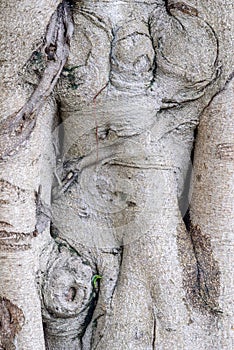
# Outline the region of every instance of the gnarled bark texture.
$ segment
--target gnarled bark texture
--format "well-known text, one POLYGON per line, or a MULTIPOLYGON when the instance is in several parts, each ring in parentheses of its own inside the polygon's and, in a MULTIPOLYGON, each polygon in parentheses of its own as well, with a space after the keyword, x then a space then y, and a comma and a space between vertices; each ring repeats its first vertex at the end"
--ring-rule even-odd
POLYGON ((0 349, 49 349, 59 350, 156 349, 233 349, 233 272, 233 162, 234 158, 233 139, 233 5, 227 1, 171 1, 135 0, 32 1, 24 0, 17 4, 12 0, 0 2, 0 11, 2 18, 0 43, 1 47, 0 152, 0 265, 0 349))

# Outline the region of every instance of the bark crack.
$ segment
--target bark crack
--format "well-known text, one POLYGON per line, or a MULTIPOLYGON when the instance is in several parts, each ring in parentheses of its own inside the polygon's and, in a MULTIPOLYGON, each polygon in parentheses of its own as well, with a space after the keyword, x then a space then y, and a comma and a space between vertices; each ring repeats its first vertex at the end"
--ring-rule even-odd
POLYGON ((41 233, 44 231, 51 221, 52 216, 51 209, 51 208, 42 201, 41 196, 41 184, 38 189, 38 192, 35 193, 36 199, 36 216, 37 220, 35 228, 34 235, 36 235, 41 233))
POLYGON ((152 350, 155 350, 156 348, 156 318, 154 314, 153 325, 153 333, 152 346, 152 350))
POLYGON ((193 294, 194 299, 193 300, 194 305, 200 307, 205 308, 209 312, 216 314, 218 313, 222 313, 219 306, 218 301, 220 290, 220 273, 218 265, 216 261, 213 256, 212 248, 209 236, 203 233, 198 225, 194 226, 190 223, 190 227, 189 231, 193 250, 196 263, 196 287, 193 294))
POLYGON ((154 55, 152 67, 152 76, 153 74, 151 81, 149 85, 149 89, 154 84, 156 80, 157 68, 157 55, 154 43, 153 34, 152 36, 151 22, 150 17, 147 24, 149 35, 152 45, 152 47, 154 51, 154 55))
MULTIPOLYGON (((207 109, 208 109, 210 105, 211 105, 213 101, 216 97, 217 96, 224 91, 225 91, 229 84, 232 80, 234 77, 234 71, 232 71, 229 75, 224 83, 223 87, 216 92, 210 99, 206 106, 205 106, 200 114, 199 119, 200 119, 206 110, 207 109)), ((221 68, 220 68, 221 70, 223 69, 221 68)))

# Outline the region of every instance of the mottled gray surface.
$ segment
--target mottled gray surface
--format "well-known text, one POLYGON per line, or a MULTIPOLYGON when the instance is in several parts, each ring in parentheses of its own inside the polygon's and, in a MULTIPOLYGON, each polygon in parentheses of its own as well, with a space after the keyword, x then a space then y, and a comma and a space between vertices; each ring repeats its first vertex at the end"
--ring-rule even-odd
MULTIPOLYGON (((190 161, 194 130, 198 124, 199 114, 205 104, 203 98, 207 86, 216 80, 219 74, 217 38, 212 28, 191 6, 183 7, 181 3, 167 8, 163 3, 118 1, 97 2, 83 1, 75 4, 73 9, 74 19, 74 34, 72 39, 69 59, 63 71, 56 90, 63 122, 54 133, 63 134, 62 148, 56 174, 60 181, 54 189, 54 199, 52 207, 53 222, 58 235, 78 251, 82 244, 96 257, 92 249, 107 250, 111 255, 112 249, 122 248, 122 264, 109 267, 111 274, 119 274, 114 293, 109 300, 106 296, 102 306, 102 290, 108 282, 105 275, 100 286, 100 298, 91 323, 83 339, 84 348, 113 349, 131 349, 174 348, 178 338, 182 340, 188 330, 189 318, 185 303, 185 293, 177 245, 176 230, 181 221, 178 206, 178 200, 183 192, 190 161)), ((193 340, 183 339, 187 349, 192 346, 193 340)), ((109 262, 104 254, 101 272, 109 262)))
POLYGON ((0 297, 6 297, 24 313, 25 323, 15 342, 19 350, 44 349, 64 350, 157 349, 200 349, 231 350, 231 294, 233 287, 229 281, 231 256, 230 233, 232 228, 218 209, 224 206, 227 218, 231 213, 231 184, 233 144, 231 128, 233 55, 230 50, 233 40, 233 5, 228 1, 191 1, 187 3, 172 1, 63 1, 56 11, 57 1, 23 1, 17 10, 14 0, 0 3, 4 40, 0 37, 1 52, 2 92, 0 99, 1 117, 0 148, 1 178, 0 258, 2 273, 0 280, 0 297), (187 212, 187 231, 182 219, 188 207, 190 196, 188 192, 194 134, 202 115, 196 159, 195 185, 190 224, 187 212), (41 301, 45 340, 44 345, 39 297, 41 301), (48 223, 52 216, 51 239, 48 223), (220 234, 226 243, 221 247, 220 234), (225 186, 220 185, 225 174, 225 186), (52 175, 54 179, 51 197, 52 175))

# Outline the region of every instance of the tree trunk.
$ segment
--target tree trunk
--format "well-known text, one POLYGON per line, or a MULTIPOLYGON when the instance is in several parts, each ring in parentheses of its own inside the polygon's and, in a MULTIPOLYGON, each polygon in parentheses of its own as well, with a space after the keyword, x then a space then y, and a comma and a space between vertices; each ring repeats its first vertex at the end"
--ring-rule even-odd
POLYGON ((233 349, 232 263, 233 259, 233 133, 233 5, 227 1, 185 2, 167 1, 44 1, 24 0, 17 5, 12 0, 0 2, 1 24, 1 76, 0 187, 0 349, 54 349, 58 350, 157 349, 233 349))

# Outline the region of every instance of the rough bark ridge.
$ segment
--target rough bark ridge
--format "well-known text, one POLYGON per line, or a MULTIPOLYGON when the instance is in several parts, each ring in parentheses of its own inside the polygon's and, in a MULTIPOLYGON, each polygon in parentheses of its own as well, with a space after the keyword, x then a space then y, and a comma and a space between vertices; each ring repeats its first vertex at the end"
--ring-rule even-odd
MULTIPOLYGON (((194 343, 200 349, 231 349, 231 307, 227 306, 233 286, 228 284, 229 264, 223 260, 227 251, 219 241, 220 230, 228 225, 221 214, 219 223, 214 228, 209 222, 212 212, 212 203, 219 207, 218 199, 210 200, 207 210, 203 209, 202 193, 212 194, 210 181, 201 181, 213 168, 204 154, 212 159, 213 154, 206 145, 215 140, 208 136, 210 118, 203 117, 207 114, 216 115, 212 108, 220 98, 232 100, 230 90, 232 54, 227 50, 233 38, 233 32, 230 28, 233 9, 230 3, 215 1, 206 7, 199 2, 152 1, 85 1, 61 2, 49 21, 44 42, 32 38, 37 47, 18 65, 15 70, 19 78, 17 92, 21 97, 11 112, 2 101, 3 131, 0 137, 1 158, 2 162, 3 214, 1 236, 1 248, 7 261, 3 275, 1 295, 6 296, 21 309, 26 320, 34 317, 39 340, 27 338, 28 328, 24 325, 19 335, 19 349, 44 349, 39 312, 39 292, 41 303, 47 349, 194 349, 194 343), (30 266, 29 273, 25 274, 34 297, 34 310, 26 307, 25 295, 9 288, 6 281, 8 268, 12 268, 22 276, 21 265, 16 264, 18 249, 24 262, 30 266), (200 127, 195 158, 197 169, 191 208, 183 222, 188 194, 186 187, 191 166, 190 156, 200 115, 203 122, 200 127), (24 176, 5 176, 13 173, 22 160, 26 169, 32 169, 30 177, 25 169, 24 176), (63 121, 53 132, 54 156, 50 134, 52 119, 56 115, 63 121), (227 31, 215 16, 220 10, 227 22, 227 31), (14 220, 11 209, 16 196, 18 205, 14 220), (52 171, 55 175, 52 201, 50 197, 52 171), (52 214, 51 234, 53 239, 49 238, 48 222, 52 214), (37 269, 38 291, 35 287, 34 275, 37 269), (30 210, 30 215, 20 220, 25 210, 30 210), (36 252, 36 263, 32 263, 32 255, 36 252), (38 255, 42 249, 39 268, 38 255), (53 90, 52 98, 45 100, 53 90), (45 175, 38 176, 42 168, 45 175), (20 150, 25 140, 28 144, 20 150), (217 253, 221 244, 222 254, 217 253), (206 165, 200 170, 200 162, 206 165), (23 251, 23 246, 27 243, 27 250, 23 251), (18 151, 18 160, 13 154, 18 151)), ((232 139, 228 141, 219 141, 215 154, 227 165, 232 157, 232 139)), ((217 198, 225 205, 225 214, 233 211, 230 198, 226 200, 227 189, 223 185, 217 198)), ((234 170, 231 166, 226 173, 228 183, 234 170)), ((227 126, 232 123, 231 118, 222 117, 227 126)), ((221 174, 213 177, 221 184, 221 174)), ((228 249, 229 261, 233 258, 228 249)))
POLYGON ((1 323, 1 348, 9 350, 14 348, 28 350, 33 348, 38 349, 45 349, 41 313, 41 305, 35 279, 35 273, 39 266, 39 255, 44 245, 48 244, 49 236, 48 207, 50 200, 53 160, 51 156, 53 154, 51 139, 52 117, 55 113, 53 99, 46 100, 55 85, 61 70, 67 58, 69 41, 71 34, 71 28, 67 25, 69 14, 67 4, 62 4, 56 9, 58 1, 50 1, 30 2, 22 1, 17 9, 14 1, 1 1, 0 6, 1 22, 1 31, 5 35, 0 37, 1 55, 1 87, 0 108, 1 112, 0 151, 1 156, 0 179, 0 201, 1 205, 0 222, 0 294, 2 302, 0 313, 1 323), (36 82, 28 81, 25 70, 37 53, 41 55, 44 66, 36 82), (14 313, 21 312, 24 319, 24 325, 14 317, 14 313), (53 58, 49 50, 51 45, 55 46, 53 58), (6 329, 9 324, 9 317, 12 328, 6 329), (48 204, 43 207, 42 200, 48 204))
POLYGON ((58 6, 57 11, 53 14, 49 24, 47 30, 43 45, 33 52, 33 53, 26 65, 27 70, 28 65, 32 66, 32 62, 37 63, 39 60, 42 72, 38 71, 36 72, 42 74, 37 85, 30 97, 21 109, 17 112, 7 117, 1 126, 0 149, 1 150, 0 159, 3 160, 18 151, 18 148, 24 144, 31 134, 35 126, 37 115, 45 101, 51 93, 56 83, 66 61, 68 57, 70 40, 73 30, 69 5, 65 1, 60 5, 58 6), (45 67, 43 68, 43 61, 45 67))

